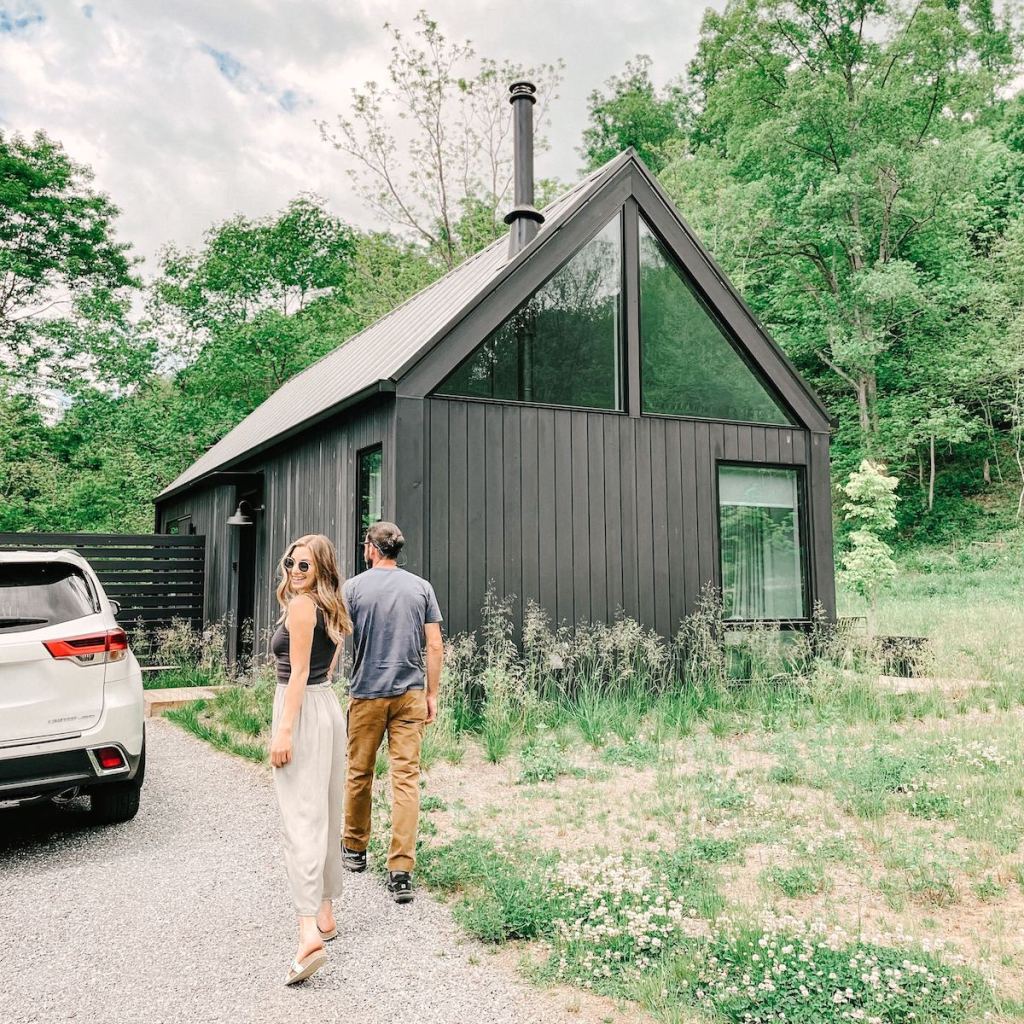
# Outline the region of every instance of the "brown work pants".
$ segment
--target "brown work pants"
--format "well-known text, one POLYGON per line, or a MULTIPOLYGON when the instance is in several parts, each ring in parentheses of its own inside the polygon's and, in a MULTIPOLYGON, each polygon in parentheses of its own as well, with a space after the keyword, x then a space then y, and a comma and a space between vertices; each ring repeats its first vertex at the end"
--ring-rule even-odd
POLYGON ((392 836, 388 858, 388 870, 411 872, 414 868, 419 809, 419 768, 421 745, 426 713, 425 691, 419 688, 398 696, 366 699, 350 698, 348 708, 348 758, 345 803, 344 846, 355 851, 365 850, 370 839, 372 790, 377 752, 383 737, 387 733, 392 791, 392 836))

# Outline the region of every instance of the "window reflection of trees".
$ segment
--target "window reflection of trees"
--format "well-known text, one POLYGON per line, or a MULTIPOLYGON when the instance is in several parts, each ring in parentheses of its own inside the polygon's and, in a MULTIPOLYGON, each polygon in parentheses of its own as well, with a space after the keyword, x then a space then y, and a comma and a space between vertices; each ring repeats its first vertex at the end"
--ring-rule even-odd
POLYGON ((451 375, 439 391, 444 394, 609 409, 621 408, 620 364, 621 234, 617 217, 482 343, 471 359, 451 375))
POLYGON ((663 414, 786 425, 790 421, 740 356, 659 241, 643 223, 640 229, 640 286, 643 410, 663 414))

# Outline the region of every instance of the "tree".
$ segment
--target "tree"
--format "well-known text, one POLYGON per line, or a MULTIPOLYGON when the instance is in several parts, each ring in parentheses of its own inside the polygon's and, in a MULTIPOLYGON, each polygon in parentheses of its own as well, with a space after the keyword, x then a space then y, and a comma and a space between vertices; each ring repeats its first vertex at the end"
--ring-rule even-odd
POLYGON ((895 510, 898 498, 895 493, 898 483, 897 478, 885 474, 884 467, 864 460, 842 489, 848 499, 844 504, 845 518, 856 525, 849 535, 850 548, 842 557, 840 579, 867 600, 869 608, 869 629, 872 628, 879 590, 897 572, 891 549, 882 536, 896 527, 895 510))
POLYGON ((353 93, 352 118, 339 115, 335 127, 320 122, 321 137, 354 161, 349 173, 358 192, 379 217, 426 248, 448 270, 505 230, 498 213, 508 196, 512 180, 511 113, 506 87, 517 79, 528 78, 539 87, 535 114, 537 150, 545 149, 543 130, 547 108, 560 80, 562 64, 524 68, 488 58, 478 58, 470 43, 450 42, 424 10, 415 16, 416 31, 412 40, 393 25, 384 25, 394 44, 387 69, 389 84, 382 87, 372 80, 353 93), (408 130, 396 133, 395 123, 408 130))
POLYGON ((624 72, 607 80, 604 92, 593 90, 588 99, 588 122, 583 134, 583 144, 580 151, 588 171, 599 167, 631 145, 652 171, 657 174, 662 170, 667 160, 666 148, 670 142, 682 139, 686 106, 681 89, 678 85, 671 86, 660 96, 651 81, 652 61, 647 55, 640 55, 627 63, 624 72))
POLYGON ((60 144, 39 132, 29 139, 0 132, 0 373, 36 390, 69 387, 84 377, 121 384, 138 377, 139 365, 150 358, 149 344, 129 330, 126 301, 118 292, 138 284, 132 275, 128 245, 116 241, 113 224, 118 212, 108 197, 91 189, 92 171, 72 161, 60 144))
POLYGON ((0 532, 47 529, 49 509, 57 492, 58 464, 48 446, 47 429, 36 402, 29 395, 10 393, 0 381, 0 451, 4 452, 0 464, 0 532))
POLYGON ((203 412, 197 419, 197 442, 205 444, 231 427, 297 372, 345 340, 358 326, 345 300, 354 246, 353 233, 326 209, 321 198, 300 195, 276 216, 253 220, 239 215, 208 230, 202 250, 179 250, 169 245, 161 255, 160 274, 153 286, 150 314, 165 340, 162 355, 165 368, 178 371, 177 385, 195 397, 203 412))
POLYGON ((881 0, 861 0, 839 5, 820 0, 733 0, 723 13, 706 14, 698 54, 690 69, 695 117, 688 147, 677 146, 664 174, 665 185, 699 228, 712 222, 727 270, 736 263, 749 298, 805 372, 820 364, 828 393, 853 399, 861 451, 878 451, 880 391, 905 379, 906 354, 923 338, 930 348, 954 337, 948 325, 968 322, 960 313, 978 287, 971 265, 991 242, 992 213, 980 200, 993 181, 1005 179, 1011 160, 1008 148, 985 127, 997 115, 999 90, 1016 72, 1016 52, 1009 26, 997 24, 987 1, 923 0, 908 11, 881 0))

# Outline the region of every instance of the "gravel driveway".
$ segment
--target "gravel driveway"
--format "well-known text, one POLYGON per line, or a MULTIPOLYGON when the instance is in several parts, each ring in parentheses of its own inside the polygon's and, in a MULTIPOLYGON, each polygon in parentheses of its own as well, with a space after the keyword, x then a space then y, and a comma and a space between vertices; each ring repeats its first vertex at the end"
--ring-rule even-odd
POLYGON ((376 876, 352 875, 337 911, 342 935, 330 945, 331 963, 306 985, 287 990, 281 982, 294 946, 294 924, 280 852, 277 811, 267 771, 216 751, 166 721, 148 723, 148 762, 141 809, 133 823, 102 829, 90 828, 80 807, 0 810, 0 1020, 5 1024, 42 1021, 223 1022, 341 1021, 362 1024, 474 1024, 566 1020, 564 1002, 529 986, 456 929, 446 909, 421 893, 411 907, 391 904, 376 876))

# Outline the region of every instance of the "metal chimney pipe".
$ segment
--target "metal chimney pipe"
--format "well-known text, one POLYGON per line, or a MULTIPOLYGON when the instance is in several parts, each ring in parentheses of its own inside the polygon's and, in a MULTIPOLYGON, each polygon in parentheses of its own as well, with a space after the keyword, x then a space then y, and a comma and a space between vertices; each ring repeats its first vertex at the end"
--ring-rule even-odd
POLYGON ((513 257, 534 238, 544 217, 534 206, 533 125, 533 106, 535 102, 536 87, 528 81, 518 81, 511 84, 509 101, 513 108, 514 178, 514 206, 503 219, 510 227, 509 259, 513 257))

